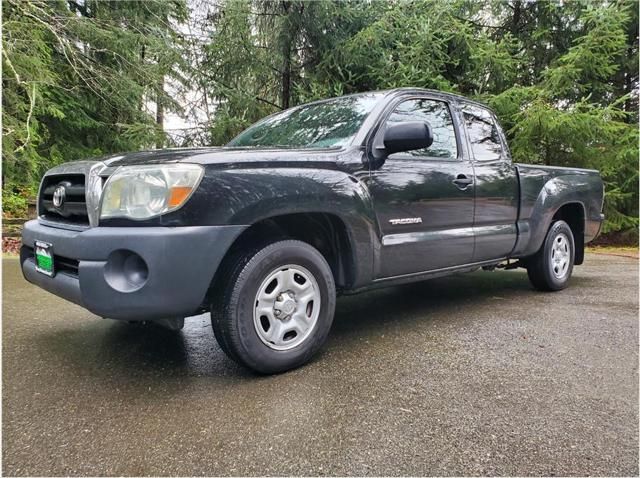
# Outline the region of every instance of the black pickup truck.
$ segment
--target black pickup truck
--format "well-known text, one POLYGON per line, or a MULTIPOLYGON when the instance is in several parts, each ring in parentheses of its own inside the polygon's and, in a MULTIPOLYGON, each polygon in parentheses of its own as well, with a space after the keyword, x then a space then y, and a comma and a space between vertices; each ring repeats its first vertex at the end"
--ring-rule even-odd
POLYGON ((323 344, 331 327, 337 295, 484 268, 525 267, 534 288, 551 292, 566 287, 574 266, 583 263, 584 245, 598 235, 603 219, 604 185, 597 171, 513 164, 503 133, 493 113, 483 105, 455 95, 420 89, 398 89, 346 96, 308 104, 274 114, 248 128, 225 147, 147 151, 63 164, 48 171, 41 182, 37 218, 24 226, 21 262, 25 279, 106 318, 134 321, 160 320, 179 330, 185 317, 210 310, 213 330, 221 347, 233 359, 262 373, 280 372, 306 363, 323 344))

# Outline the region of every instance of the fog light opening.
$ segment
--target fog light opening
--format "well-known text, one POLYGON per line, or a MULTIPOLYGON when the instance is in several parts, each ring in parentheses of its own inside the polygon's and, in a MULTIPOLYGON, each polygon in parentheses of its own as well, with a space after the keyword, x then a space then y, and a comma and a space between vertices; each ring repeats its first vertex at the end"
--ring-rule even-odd
POLYGON ((104 271, 104 276, 107 283, 114 289, 120 292, 127 293, 136 291, 143 287, 148 278, 148 266, 142 257, 136 253, 128 250, 115 250, 109 255, 104 271))

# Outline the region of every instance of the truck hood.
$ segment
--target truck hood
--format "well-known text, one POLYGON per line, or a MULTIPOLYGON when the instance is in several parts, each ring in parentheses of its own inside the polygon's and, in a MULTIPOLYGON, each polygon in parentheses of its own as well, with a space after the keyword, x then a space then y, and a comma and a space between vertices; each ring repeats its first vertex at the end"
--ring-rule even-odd
POLYGON ((335 162, 339 156, 345 154, 345 150, 337 148, 331 149, 268 149, 246 148, 206 147, 204 148, 180 148, 142 151, 104 157, 96 159, 111 167, 115 167, 127 165, 137 165, 182 162, 196 163, 206 165, 232 166, 240 163, 244 167, 250 166, 252 162, 264 168, 266 162, 277 166, 293 163, 301 165, 308 163, 320 163, 335 162))

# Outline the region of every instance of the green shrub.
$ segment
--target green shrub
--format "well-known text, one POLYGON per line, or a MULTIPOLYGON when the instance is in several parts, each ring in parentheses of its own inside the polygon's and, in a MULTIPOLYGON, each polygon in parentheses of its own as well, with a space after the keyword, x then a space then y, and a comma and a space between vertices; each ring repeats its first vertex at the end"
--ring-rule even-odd
POLYGON ((28 216, 28 202, 29 198, 35 196, 35 192, 29 188, 19 187, 11 187, 5 186, 2 191, 2 211, 4 217, 25 218, 28 216))

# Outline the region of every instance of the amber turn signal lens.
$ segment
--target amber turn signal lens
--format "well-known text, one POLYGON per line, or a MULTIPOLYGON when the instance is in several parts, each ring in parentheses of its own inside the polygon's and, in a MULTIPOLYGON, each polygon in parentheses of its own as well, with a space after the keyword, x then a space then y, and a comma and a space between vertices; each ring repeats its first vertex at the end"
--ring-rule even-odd
POLYGON ((169 199, 168 204, 171 209, 180 205, 187 199, 193 189, 190 187, 176 186, 171 188, 170 196, 169 199))

